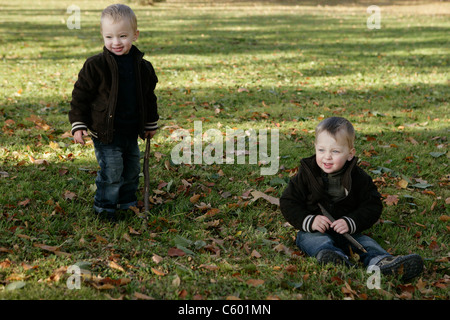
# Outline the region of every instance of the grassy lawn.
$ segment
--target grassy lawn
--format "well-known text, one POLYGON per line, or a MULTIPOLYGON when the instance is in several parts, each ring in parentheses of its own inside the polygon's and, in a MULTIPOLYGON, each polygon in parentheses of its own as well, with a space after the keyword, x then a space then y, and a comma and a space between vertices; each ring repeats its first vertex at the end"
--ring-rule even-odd
MULTIPOLYGON (((140 37, 137 44, 156 69, 159 79, 157 90, 161 129, 152 141, 151 176, 151 214, 142 220, 143 177, 140 186, 138 212, 115 224, 96 219, 92 211, 97 166, 92 145, 73 145, 67 116, 74 82, 86 58, 102 50, 99 22, 100 12, 113 1, 12 1, 0 0, 0 299, 201 299, 263 299, 449 300, 449 146, 449 62, 450 3, 437 1, 381 1, 381 28, 370 30, 366 26, 368 1, 326 1, 242 2, 167 1, 149 7, 130 4, 137 14, 140 37), (418 253, 425 259, 424 275, 405 284, 395 277, 382 277, 380 290, 367 285, 370 275, 362 266, 355 268, 320 266, 295 247, 295 230, 284 220, 277 205, 255 192, 278 199, 291 176, 295 174, 300 158, 313 154, 313 130, 322 118, 337 115, 350 119, 357 130, 357 157, 379 186, 385 207, 381 221, 367 232, 392 254, 418 253), (225 143, 226 129, 254 130, 258 133, 279 131, 279 162, 275 174, 261 175, 261 169, 270 166, 258 157, 258 163, 228 164, 206 163, 176 164, 170 153, 179 142, 170 137, 178 129, 187 129, 193 140, 200 138, 194 124, 202 124, 201 134, 212 128, 222 133, 225 143), (81 8, 81 29, 69 29, 67 7, 73 3, 81 8), (74 265, 84 271, 79 290, 67 288, 74 265)), ((223 158, 238 156, 223 149, 223 158)), ((142 154, 146 145, 140 140, 142 154)), ((203 141, 203 151, 210 143, 203 141)))

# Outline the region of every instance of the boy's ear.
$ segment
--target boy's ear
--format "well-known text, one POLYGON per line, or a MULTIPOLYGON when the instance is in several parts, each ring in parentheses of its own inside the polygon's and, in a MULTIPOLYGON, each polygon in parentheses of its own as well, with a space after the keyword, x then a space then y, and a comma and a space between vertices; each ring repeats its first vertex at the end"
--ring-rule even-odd
POLYGON ((138 39, 139 35, 139 30, 136 30, 134 37, 134 40, 132 41, 136 41, 138 39))
POLYGON ((356 149, 354 148, 353 147, 350 151, 348 159, 348 161, 351 161, 355 155, 356 153, 356 149))

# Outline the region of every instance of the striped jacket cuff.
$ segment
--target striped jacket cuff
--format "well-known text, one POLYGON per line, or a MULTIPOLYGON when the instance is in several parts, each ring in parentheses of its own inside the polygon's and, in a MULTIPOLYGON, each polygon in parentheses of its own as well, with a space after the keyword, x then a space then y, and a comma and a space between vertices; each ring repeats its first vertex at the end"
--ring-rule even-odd
POLYGON ((158 128, 158 123, 156 122, 148 122, 150 123, 146 123, 145 127, 145 131, 150 131, 157 130, 158 128))
POLYGON ((356 232, 356 224, 353 219, 349 218, 350 217, 343 216, 342 218, 345 220, 349 228, 349 232, 348 233, 352 234, 356 232))
POLYGON ((85 123, 81 122, 73 122, 72 124, 72 128, 71 132, 72 134, 79 130, 87 130, 87 125, 85 123))
POLYGON ((311 230, 312 224, 313 222, 316 216, 317 215, 309 215, 303 220, 302 227, 303 231, 308 232, 313 232, 312 228, 311 230))

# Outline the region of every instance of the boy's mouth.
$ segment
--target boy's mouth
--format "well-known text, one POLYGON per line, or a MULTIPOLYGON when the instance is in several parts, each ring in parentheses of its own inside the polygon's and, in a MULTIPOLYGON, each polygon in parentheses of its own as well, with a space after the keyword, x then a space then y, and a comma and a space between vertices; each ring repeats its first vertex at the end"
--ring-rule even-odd
POLYGON ((117 48, 113 48, 111 49, 115 52, 121 52, 123 49, 123 47, 119 47, 117 48))
POLYGON ((323 163, 324 168, 329 169, 331 169, 333 166, 333 164, 331 163, 323 163))

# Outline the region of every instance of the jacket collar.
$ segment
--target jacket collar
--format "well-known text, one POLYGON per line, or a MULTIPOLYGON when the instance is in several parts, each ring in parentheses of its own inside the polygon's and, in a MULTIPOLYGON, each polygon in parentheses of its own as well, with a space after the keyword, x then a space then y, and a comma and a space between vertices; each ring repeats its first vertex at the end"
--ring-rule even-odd
MULTIPOLYGON (((135 55, 133 56, 139 60, 141 60, 145 54, 145 53, 141 51, 134 45, 132 45, 132 49, 130 49, 130 52, 135 55)), ((104 45, 103 50, 103 54, 106 56, 113 58, 114 56, 113 52, 112 54, 104 45)))
MULTIPOLYGON (((308 157, 301 160, 301 166, 304 171, 308 177, 309 182, 310 181, 312 190, 319 195, 325 196, 325 187, 323 182, 322 177, 323 172, 317 164, 315 159, 316 155, 308 157)), ((353 156, 353 159, 347 162, 344 168, 342 179, 342 183, 345 189, 349 192, 351 191, 352 182, 351 173, 356 165, 358 158, 353 156)))

